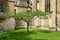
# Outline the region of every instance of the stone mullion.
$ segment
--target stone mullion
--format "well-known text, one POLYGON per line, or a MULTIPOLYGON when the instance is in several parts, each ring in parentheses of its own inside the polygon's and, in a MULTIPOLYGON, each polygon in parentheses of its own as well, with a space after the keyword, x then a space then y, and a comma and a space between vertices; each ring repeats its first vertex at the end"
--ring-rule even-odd
POLYGON ((53 8, 52 20, 53 24, 52 22, 54 28, 55 26, 56 28, 56 0, 53 0, 54 3, 52 4, 54 5, 53 8))

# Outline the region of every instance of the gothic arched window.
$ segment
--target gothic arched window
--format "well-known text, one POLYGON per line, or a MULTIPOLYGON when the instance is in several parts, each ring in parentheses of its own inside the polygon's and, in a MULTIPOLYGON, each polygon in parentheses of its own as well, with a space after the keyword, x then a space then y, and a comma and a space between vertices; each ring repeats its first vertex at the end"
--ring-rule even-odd
POLYGON ((45 12, 50 13, 50 0, 45 0, 45 12))
POLYGON ((2 4, 0 4, 0 12, 4 12, 4 5, 2 4))

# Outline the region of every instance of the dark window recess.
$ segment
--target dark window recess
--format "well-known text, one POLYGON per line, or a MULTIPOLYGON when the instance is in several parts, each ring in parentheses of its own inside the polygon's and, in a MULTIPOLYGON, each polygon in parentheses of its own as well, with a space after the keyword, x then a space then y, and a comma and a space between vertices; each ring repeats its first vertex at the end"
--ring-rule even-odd
POLYGON ((16 9, 14 9, 14 13, 16 13, 16 9))
POLYGON ((2 9, 1 12, 4 12, 2 9))
POLYGON ((16 12, 16 9, 13 10, 16 12))
POLYGON ((16 16, 16 9, 14 9, 14 12, 16 16))
POLYGON ((45 0, 45 12, 50 13, 50 0, 45 0))
POLYGON ((4 6, 2 5, 0 5, 0 12, 4 12, 4 6))
POLYGON ((40 0, 36 0, 38 4, 40 1, 40 0))

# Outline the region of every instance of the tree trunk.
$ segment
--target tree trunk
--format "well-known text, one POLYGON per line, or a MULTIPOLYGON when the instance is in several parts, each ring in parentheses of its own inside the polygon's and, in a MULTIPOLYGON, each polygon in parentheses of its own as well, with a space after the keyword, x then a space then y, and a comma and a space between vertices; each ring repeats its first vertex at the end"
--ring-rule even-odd
POLYGON ((27 22, 27 33, 29 33, 29 22, 27 22))

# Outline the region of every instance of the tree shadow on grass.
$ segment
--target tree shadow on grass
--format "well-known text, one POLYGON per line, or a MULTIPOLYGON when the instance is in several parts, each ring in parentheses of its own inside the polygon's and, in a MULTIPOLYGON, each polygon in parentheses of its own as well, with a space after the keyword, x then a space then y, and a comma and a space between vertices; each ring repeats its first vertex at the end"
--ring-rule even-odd
POLYGON ((53 31, 45 30, 37 30, 38 32, 47 33, 51 33, 53 31))
MULTIPOLYGON (((12 33, 10 33, 10 40, 13 39, 13 40, 32 40, 29 36, 32 34, 35 34, 35 32, 34 31, 29 31, 28 35, 26 31, 12 32, 12 33)), ((34 40, 34 39, 33 40, 34 40)))
POLYGON ((50 31, 46 30, 36 30, 38 31, 35 30, 29 31, 28 35, 25 29, 24 31, 20 31, 12 32, 11 31, 9 40, 47 40, 49 39, 41 38, 36 38, 38 39, 31 37, 33 38, 29 37, 38 33, 52 33, 50 31))
POLYGON ((45 38, 41 39, 34 39, 37 40, 49 40, 47 39, 43 39, 45 38))

